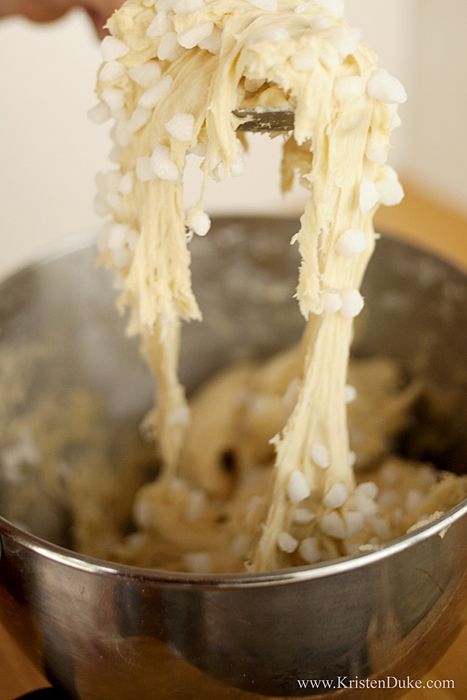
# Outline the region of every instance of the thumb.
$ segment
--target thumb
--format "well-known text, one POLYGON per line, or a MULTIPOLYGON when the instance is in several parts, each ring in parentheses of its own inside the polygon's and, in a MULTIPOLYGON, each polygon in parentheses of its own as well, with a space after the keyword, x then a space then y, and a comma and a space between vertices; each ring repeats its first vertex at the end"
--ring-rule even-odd
POLYGON ((108 19, 113 13, 116 10, 121 6, 122 2, 121 0, 95 0, 92 4, 86 4, 85 9, 87 13, 94 25, 98 36, 102 39, 107 34, 107 30, 105 29, 105 25, 108 19))
POLYGON ((103 17, 107 20, 115 10, 119 9, 123 3, 123 0, 88 0, 87 4, 96 11, 100 13, 101 17, 103 17))
POLYGON ((98 36, 102 39, 107 33, 104 25, 106 24, 107 18, 103 16, 100 12, 95 10, 91 8, 85 7, 85 10, 88 15, 93 23, 98 36))

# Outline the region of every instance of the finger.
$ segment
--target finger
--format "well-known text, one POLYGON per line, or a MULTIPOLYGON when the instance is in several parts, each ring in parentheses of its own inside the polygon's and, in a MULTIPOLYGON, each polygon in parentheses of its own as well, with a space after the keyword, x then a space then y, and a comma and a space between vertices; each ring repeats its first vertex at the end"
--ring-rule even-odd
POLYGON ((95 10, 89 8, 85 8, 86 11, 93 23, 97 34, 100 39, 104 38, 108 32, 107 31, 104 26, 107 20, 101 13, 95 10))
POLYGON ((87 5, 97 12, 106 19, 112 15, 114 11, 120 8, 122 4, 123 0, 87 0, 87 5))
POLYGON ((105 27, 106 22, 113 12, 121 6, 123 0, 89 0, 85 4, 85 9, 94 24, 98 37, 102 39, 108 33, 105 27))
POLYGON ((46 1, 38 3, 37 0, 23 0, 18 7, 18 13, 21 14, 31 20, 38 22, 47 22, 57 20, 68 11, 70 5, 60 5, 53 2, 48 2, 46 1))

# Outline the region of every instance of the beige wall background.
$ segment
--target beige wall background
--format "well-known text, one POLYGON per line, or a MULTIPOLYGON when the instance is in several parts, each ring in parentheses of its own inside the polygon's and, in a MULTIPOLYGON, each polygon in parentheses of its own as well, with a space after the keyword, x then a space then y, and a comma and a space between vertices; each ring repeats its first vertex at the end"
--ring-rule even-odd
MULTIPOLYGON (((83 14, 76 10, 58 24, 42 27, 34 26, 19 18, 0 22, 0 272, 15 267, 47 244, 75 232, 95 229, 99 224, 92 208, 95 172, 107 167, 106 155, 110 148, 106 127, 96 127, 88 122, 85 111, 94 104, 93 83, 99 60, 98 46, 90 26, 83 14)), ((347 0, 347 14, 352 23, 361 27, 368 42, 377 47, 384 66, 403 80, 409 92, 410 101, 402 110, 403 126, 396 134, 392 161, 406 179, 459 210, 467 213, 467 71, 467 4, 466 0, 347 0)), ((244 176, 210 189, 208 203, 211 212, 253 211, 296 212, 303 201, 303 193, 298 189, 284 201, 278 192, 277 162, 279 145, 264 137, 256 137, 244 176)), ((186 182, 189 193, 197 192, 197 173, 190 173, 186 182)))

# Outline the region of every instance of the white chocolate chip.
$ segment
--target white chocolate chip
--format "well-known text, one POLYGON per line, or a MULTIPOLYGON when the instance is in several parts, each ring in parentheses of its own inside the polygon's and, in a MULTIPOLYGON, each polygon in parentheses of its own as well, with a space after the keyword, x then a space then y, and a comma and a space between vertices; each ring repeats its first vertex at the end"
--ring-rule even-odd
POLYGON ((110 228, 108 232, 107 241, 107 246, 110 250, 114 251, 124 247, 127 235, 130 229, 128 225, 120 223, 114 223, 110 228))
POLYGON ((286 409, 290 411, 293 409, 297 401, 301 385, 299 378, 294 378, 289 384, 285 393, 282 398, 282 402, 286 409))
POLYGON ((347 530, 346 525, 342 517, 335 510, 322 516, 320 523, 320 528, 324 534, 334 538, 342 540, 347 537, 347 530))
POLYGON ((345 526, 347 531, 346 535, 350 538, 356 535, 363 528, 364 524, 364 516, 359 512, 355 512, 349 511, 343 514, 345 526))
POLYGON ((118 191, 122 194, 129 194, 133 189, 135 182, 135 177, 134 172, 130 170, 122 176, 122 178, 118 187, 118 191))
POLYGON ((422 496, 421 492, 415 489, 412 489, 407 492, 405 500, 405 506, 408 512, 411 513, 419 506, 422 499, 422 496))
POLYGON ((367 178, 363 178, 360 189, 359 200, 360 208, 363 213, 367 213, 371 211, 379 202, 379 194, 378 189, 375 182, 367 178))
POLYGON ((121 62, 115 61, 109 61, 103 65, 99 73, 99 79, 104 82, 112 82, 123 76, 125 73, 125 69, 121 62))
POLYGON ((188 571, 194 573, 209 573, 212 568, 212 562, 209 553, 205 552, 192 552, 190 553, 185 553, 182 557, 183 562, 188 571))
POLYGON ((310 21, 310 29, 313 31, 321 31, 329 29, 332 25, 332 22, 326 17, 322 15, 317 15, 310 21))
POLYGON ((157 51, 157 58, 162 61, 168 60, 169 61, 174 61, 181 54, 181 50, 176 32, 167 32, 161 37, 157 51))
POLYGON ((293 513, 293 522, 300 525, 306 525, 311 523, 316 518, 316 514, 312 513, 309 509, 303 508, 296 508, 293 513))
POLYGON ((367 498, 374 499, 377 497, 379 489, 375 482, 362 482, 356 487, 355 492, 356 494, 365 496, 367 498))
POLYGON ((342 301, 340 293, 328 291, 323 294, 323 312, 327 315, 332 315, 338 312, 342 309, 342 301))
POLYGON ((368 242, 367 236, 363 231, 356 229, 349 229, 341 235, 336 244, 336 251, 345 258, 352 258, 360 254, 367 248, 368 242))
POLYGON ((344 0, 313 0, 313 4, 318 7, 325 9, 333 15, 338 18, 344 17, 345 11, 344 0))
POLYGON ((310 455, 315 464, 321 469, 326 469, 331 465, 330 455, 329 451, 325 445, 321 443, 313 443, 310 450, 310 455))
POLYGON ((392 131, 398 128, 402 125, 402 121, 398 112, 398 104, 388 104, 387 107, 390 113, 390 127, 392 131))
POLYGON ((135 110, 132 115, 128 123, 128 128, 131 133, 135 133, 145 126, 150 119, 152 115, 152 111, 139 106, 135 110))
POLYGON ((117 192, 120 182, 121 178, 121 174, 119 169, 114 169, 103 173, 98 173, 95 178, 99 193, 104 195, 110 192, 117 192))
POLYGON ((259 32, 251 37, 248 44, 249 46, 253 46, 257 44, 264 43, 272 43, 270 44, 285 42, 289 40, 289 33, 286 27, 282 26, 274 26, 259 32))
POLYGON ((376 182, 376 186, 378 190, 380 202, 386 206, 396 206, 404 199, 404 191, 402 186, 399 181, 395 172, 392 168, 386 167, 383 177, 376 182))
POLYGON ((197 11, 204 7, 204 0, 176 0, 173 5, 173 12, 176 14, 184 14, 197 11))
POLYGON ((119 59, 125 56, 129 51, 129 49, 124 42, 112 36, 106 36, 101 43, 101 52, 103 57, 106 62, 108 62, 119 59))
POLYGON ((120 147, 124 147, 130 144, 131 140, 131 134, 129 128, 129 121, 120 121, 116 123, 114 130, 114 137, 116 142, 120 147))
POLYGON ((115 193, 109 193, 105 198, 105 200, 114 213, 119 215, 119 216, 123 215, 123 209, 122 198, 119 194, 115 193))
POLYGON ((326 493, 323 500, 324 505, 329 508, 336 509, 341 507, 347 500, 349 496, 348 488, 344 484, 340 482, 335 482, 326 493))
POLYGON ((88 117, 90 121, 96 124, 101 124, 105 122, 110 118, 111 114, 109 107, 105 103, 100 102, 88 111, 88 117))
POLYGON ((280 532, 277 538, 277 544, 280 550, 288 554, 295 552, 299 544, 297 540, 287 532, 280 532))
POLYGON ((132 80, 140 86, 146 88, 152 87, 160 78, 161 73, 159 64, 154 61, 149 61, 138 66, 134 67, 129 70, 129 74, 132 80))
POLYGON ((383 518, 375 517, 371 519, 370 523, 376 536, 381 540, 385 541, 390 539, 391 534, 389 525, 383 518))
POLYGON ((310 564, 314 564, 318 562, 321 558, 319 545, 317 538, 311 537, 305 539, 301 542, 298 550, 301 557, 306 563, 310 564))
MULTIPOLYGON (((332 39, 333 45, 343 60, 348 56, 355 54, 356 51, 361 40, 361 30, 357 28, 338 27, 332 34, 332 39)), ((361 95, 364 91, 363 83, 361 89, 361 95)))
POLYGON ((147 32, 147 36, 151 38, 162 36, 170 31, 172 26, 172 20, 168 17, 167 12, 159 11, 148 27, 147 32))
POLYGON ((180 176, 179 169, 173 161, 171 157, 169 149, 165 146, 161 145, 157 145, 154 149, 151 158, 151 162, 154 173, 159 179, 167 181, 177 181, 180 176))
POLYGON ((189 522, 193 522, 199 519, 202 515, 206 507, 207 500, 205 492, 199 489, 194 489, 189 495, 187 500, 186 511, 186 517, 189 522))
POLYGON ((202 40, 198 44, 199 48, 206 50, 213 54, 218 54, 221 47, 222 39, 222 32, 215 26, 213 30, 209 36, 202 40))
POLYGON ((260 9, 265 11, 276 12, 278 8, 278 4, 277 0, 249 0, 250 4, 260 9))
POLYGON ((139 106, 145 109, 149 110, 155 107, 156 104, 168 94, 172 85, 173 81, 172 77, 170 75, 166 75, 152 87, 142 94, 139 100, 139 106))
POLYGON ((364 300, 358 289, 354 289, 343 291, 341 296, 342 302, 342 307, 340 312, 343 317, 347 319, 352 319, 358 316, 364 308, 364 300))
POLYGON ((396 78, 383 69, 375 70, 368 83, 367 89, 368 95, 372 98, 391 104, 401 104, 407 102, 407 94, 405 89, 401 82, 396 78))
POLYGON ((179 141, 185 142, 189 142, 192 140, 194 127, 194 116, 191 114, 178 112, 164 125, 169 134, 179 141))
POLYGON ((359 493, 358 491, 355 491, 351 498, 352 507, 356 509, 363 517, 368 518, 374 516, 378 511, 378 507, 374 500, 363 493, 359 493))
POLYGON ((122 90, 115 88, 109 88, 102 91, 101 96, 102 100, 108 107, 113 114, 114 114, 123 108, 125 103, 124 94, 122 90))
POLYGON ((251 539, 249 535, 243 534, 239 534, 233 538, 230 548, 235 557, 241 558, 245 556, 248 552, 251 543, 251 539))
POLYGON ((287 488, 287 493, 290 501, 296 504, 301 502, 309 497, 311 492, 307 481, 303 473, 298 470, 294 470, 289 477, 287 488))
POLYGON ((135 502, 133 509, 133 515, 136 523, 143 529, 150 527, 154 519, 154 515, 153 506, 151 502, 147 500, 140 499, 135 502))
POLYGON ((376 163, 380 165, 384 165, 387 159, 388 151, 388 146, 381 139, 378 134, 371 134, 366 149, 365 155, 371 162, 376 163))
POLYGON ((209 231, 211 226, 211 222, 210 218, 207 213, 195 207, 189 210, 186 221, 188 228, 195 234, 199 236, 205 236, 209 231))
POLYGON ((207 22, 195 26, 182 33, 178 34, 178 42, 183 48, 192 49, 210 36, 214 28, 213 22, 207 22))

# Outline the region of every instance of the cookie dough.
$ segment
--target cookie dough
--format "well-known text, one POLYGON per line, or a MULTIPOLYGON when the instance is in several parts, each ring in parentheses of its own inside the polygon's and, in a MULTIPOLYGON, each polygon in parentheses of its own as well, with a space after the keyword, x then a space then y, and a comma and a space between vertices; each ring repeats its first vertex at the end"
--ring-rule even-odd
MULTIPOLYGON (((0 351, 0 372, 8 380, 0 408, 9 419, 1 423, 0 486, 10 508, 2 514, 20 526, 53 541, 63 543, 64 512, 67 516, 66 544, 79 552, 107 560, 179 571, 224 572, 242 571, 260 534, 267 493, 273 478, 274 452, 267 437, 278 424, 283 424, 293 406, 297 384, 293 377, 284 395, 278 379, 286 367, 292 373, 296 348, 262 364, 250 362, 225 370, 200 389, 190 402, 192 418, 177 478, 169 481, 153 481, 157 468, 153 447, 141 444, 133 425, 121 425, 117 440, 98 395, 78 386, 62 389, 52 402, 48 393, 31 395, 30 389, 44 359, 49 367, 51 343, 43 348, 16 346, 0 351)), ((280 546, 289 548, 291 565, 303 565, 379 547, 438 516, 467 496, 467 478, 439 472, 431 465, 404 461, 390 453, 392 443, 409 419, 411 408, 420 391, 419 385, 404 383, 396 366, 390 360, 378 359, 352 361, 348 372, 354 384, 347 398, 358 397, 349 404, 350 447, 360 446, 361 462, 356 465, 357 487, 347 505, 344 531, 334 516, 326 526, 334 535, 307 536, 311 524, 326 513, 320 506, 315 513, 300 503, 293 510, 295 541, 281 535, 280 546), (354 533, 357 512, 364 516, 364 525, 354 533), (372 418, 382 412, 380 421, 372 418)))
MULTIPOLYGON (((134 509, 137 531, 119 540, 107 554, 108 558, 139 565, 202 572, 234 572, 251 565, 251 556, 259 540, 274 478, 274 449, 269 436, 287 422, 297 390, 295 378, 285 391, 279 380, 292 368, 295 349, 271 359, 265 364, 247 363, 225 370, 200 389, 190 402, 192 418, 182 455, 177 480, 151 482, 138 491, 134 509)), ((467 479, 439 472, 431 465, 405 461, 391 454, 392 440, 398 436, 406 423, 420 388, 414 384, 404 385, 401 374, 391 360, 379 359, 351 361, 349 372, 357 398, 348 405, 351 450, 359 449, 359 460, 355 468, 356 487, 342 508, 331 510, 325 506, 318 495, 290 507, 291 529, 278 541, 292 566, 318 562, 379 547, 461 501, 467 494, 467 479)))
MULTIPOLYGON (((102 262, 115 271, 121 290, 119 305, 131 309, 130 331, 141 335, 144 353, 157 381, 157 406, 146 424, 157 441, 165 464, 161 478, 142 492, 136 502, 136 518, 152 542, 166 543, 170 554, 162 564, 206 570, 247 567, 258 572, 343 554, 343 544, 368 531, 368 518, 361 501, 374 500, 377 486, 358 487, 352 463, 375 459, 383 446, 366 431, 366 444, 356 436, 356 458, 350 448, 347 420, 348 363, 353 321, 365 305, 359 287, 376 241, 372 220, 378 204, 394 205, 404 196, 395 171, 386 164, 392 130, 400 124, 396 108, 407 99, 401 82, 379 67, 375 52, 362 42, 360 32, 345 22, 341 0, 127 0, 109 21, 97 87, 99 102, 90 115, 96 122, 112 118, 116 168, 98 178, 97 210, 109 218, 99 238, 102 262), (300 347, 262 367, 250 365, 233 369, 194 400, 192 418, 177 373, 181 322, 202 318, 190 284, 190 237, 209 233, 210 220, 203 207, 207 178, 224 179, 240 172, 243 144, 236 130, 241 120, 233 114, 241 107, 294 110, 295 128, 284 139, 282 182, 285 191, 297 176, 309 195, 299 230, 292 240, 302 255, 296 296, 307 326, 300 347), (196 207, 183 211, 183 171, 188 154, 201 156, 200 197, 196 207), (224 530, 214 527, 225 519, 233 524, 224 530), (220 451, 225 471, 217 468, 220 451), (226 397, 219 411, 218 395, 226 397), (232 564, 232 548, 239 554, 232 564)), ((384 425, 389 434, 397 420, 399 406, 384 425)))

